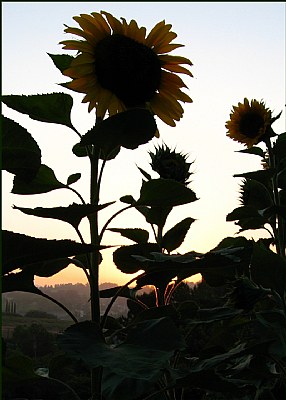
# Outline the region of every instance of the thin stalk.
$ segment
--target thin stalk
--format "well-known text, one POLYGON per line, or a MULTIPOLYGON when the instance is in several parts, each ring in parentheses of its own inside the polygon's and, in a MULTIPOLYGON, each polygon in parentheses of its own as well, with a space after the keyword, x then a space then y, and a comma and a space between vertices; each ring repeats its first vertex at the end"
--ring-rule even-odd
POLYGON ((113 297, 107 307, 101 321, 101 325, 102 329, 104 328, 107 318, 109 312, 112 306, 116 300, 119 296, 122 291, 132 283, 139 278, 143 277, 146 273, 145 272, 133 278, 124 285, 125 286, 120 287, 120 288, 113 297))
MULTIPOLYGON (((99 253, 98 246, 99 242, 98 227, 98 211, 89 216, 90 228, 91 244, 97 247, 95 251, 90 254, 90 277, 89 281, 90 287, 91 317, 92 321, 100 325, 100 310, 99 287, 99 253)), ((90 191, 90 204, 98 206, 99 200, 98 175, 99 151, 93 147, 93 151, 90 157, 91 168, 90 191)), ((102 372, 102 367, 101 367, 91 369, 91 400, 102 400, 101 390, 102 372)))
POLYGON ((46 294, 42 292, 41 293, 40 295, 48 299, 57 305, 65 311, 71 318, 75 323, 78 323, 78 321, 77 319, 70 310, 61 303, 55 299, 46 294))
MULTIPOLYGON (((285 257, 285 251, 284 244, 283 236, 284 238, 283 225, 283 220, 280 214, 278 212, 276 215, 277 221, 277 225, 275 230, 275 234, 277 253, 283 257, 285 257)), ((275 154, 274 156, 273 148, 271 144, 270 138, 266 138, 265 142, 268 150, 270 167, 272 169, 275 171, 276 165, 275 154)), ((272 179, 272 187, 274 199, 274 205, 278 207, 279 207, 280 203, 279 192, 277 182, 277 174, 275 173, 272 179)))
POLYGON ((98 244, 100 244, 104 233, 111 221, 116 217, 126 210, 132 208, 133 206, 134 205, 129 205, 118 211, 109 218, 103 227, 99 235, 99 239, 98 244))
POLYGON ((76 194, 80 199, 82 203, 82 204, 86 204, 85 201, 79 192, 73 188, 67 185, 66 184, 65 188, 70 190, 76 194))

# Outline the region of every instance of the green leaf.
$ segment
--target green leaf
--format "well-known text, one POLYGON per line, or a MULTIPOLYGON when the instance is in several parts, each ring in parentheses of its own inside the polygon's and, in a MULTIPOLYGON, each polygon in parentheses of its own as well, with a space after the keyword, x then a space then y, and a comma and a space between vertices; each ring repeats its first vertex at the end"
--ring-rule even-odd
POLYGON ((23 180, 19 177, 15 176, 13 183, 12 193, 25 195, 45 193, 56 189, 65 188, 66 186, 58 181, 52 169, 46 165, 42 164, 39 169, 34 179, 28 183, 23 180))
POLYGON ((254 179, 245 179, 240 186, 240 198, 242 205, 247 206, 251 206, 259 210, 264 209, 268 207, 273 205, 273 201, 271 195, 272 188, 268 187, 254 179))
POLYGON ((8 292, 19 291, 31 293, 36 294, 42 294, 42 293, 34 284, 34 273, 27 270, 26 270, 15 273, 10 273, 2 277, 2 291, 3 293, 8 292))
POLYGON ((265 153, 264 152, 260 147, 254 146, 253 147, 245 149, 239 151, 237 152, 250 154, 257 155, 263 158, 265 157, 265 153))
POLYGON ((142 265, 138 261, 138 260, 133 257, 133 255, 147 257, 151 252, 155 252, 160 251, 159 246, 155 243, 146 243, 142 244, 139 244, 127 246, 122 246, 113 252, 113 260, 118 269, 125 273, 135 273, 142 269, 142 265))
POLYGON ((47 53, 51 58, 52 59, 55 66, 59 69, 61 73, 65 70, 69 68, 72 62, 75 58, 75 57, 68 55, 58 55, 47 53))
POLYGON ((2 261, 2 273, 5 274, 18 268, 22 269, 25 265, 48 260, 52 260, 56 258, 68 257, 73 255, 86 253, 94 251, 94 246, 86 244, 82 244, 69 240, 50 240, 32 237, 26 235, 3 230, 2 235, 3 256, 2 261))
POLYGON ((138 166, 137 167, 144 177, 148 180, 152 179, 151 178, 151 175, 149 174, 141 168, 138 166))
POLYGON ((88 156, 88 152, 87 151, 86 146, 83 146, 79 143, 78 143, 74 145, 72 149, 73 154, 77 156, 78 157, 84 157, 88 156))
POLYGON ((243 177, 247 179, 253 179, 261 183, 266 187, 269 187, 271 180, 275 173, 275 171, 271 169, 267 169, 265 170, 258 170, 256 171, 232 175, 235 177, 243 177))
POLYGON ((38 121, 52 123, 61 124, 73 129, 74 129, 70 119, 70 115, 73 104, 73 100, 70 95, 63 93, 53 93, 49 94, 31 95, 26 96, 16 95, 12 95, 2 96, 2 101, 9 107, 23 114, 27 114, 31 118, 38 121))
POLYGON ((78 181, 81 177, 81 173, 77 173, 70 175, 67 180, 67 185, 70 185, 78 181))
POLYGON ((163 228, 165 224, 166 220, 168 216, 172 210, 173 207, 171 206, 164 207, 156 206, 148 208, 149 207, 144 207, 140 206, 142 207, 136 207, 136 209, 142 213, 145 217, 147 222, 151 224, 154 224, 161 228, 163 228))
POLYGON ((101 329, 95 324, 88 321, 73 325, 66 330, 59 338, 59 343, 62 349, 67 352, 73 357, 82 359, 88 365, 93 368, 100 366, 106 367, 110 371, 120 376, 149 381, 156 380, 161 376, 163 368, 167 367, 168 361, 173 355, 175 350, 184 349, 185 343, 173 322, 168 318, 161 318, 140 322, 128 330, 128 334, 126 340, 121 344, 117 346, 110 346, 106 344, 102 336, 101 329))
POLYGON ((280 256, 272 251, 266 249, 263 245, 259 243, 255 243, 253 249, 253 253, 251 263, 251 275, 254 282, 266 288, 270 288, 275 290, 282 296, 284 296, 286 285, 286 263, 285 259, 280 256))
POLYGON ((140 194, 140 197, 136 205, 156 206, 165 207, 176 206, 189 203, 198 200, 194 192, 183 184, 171 179, 164 179, 161 178, 157 179, 153 179, 147 182, 143 182, 140 194))
POLYGON ((280 189, 286 189, 286 167, 280 171, 277 175, 277 184, 280 189))
POLYGON ((119 296, 117 297, 122 297, 134 300, 136 296, 137 290, 138 289, 131 289, 128 287, 118 286, 107 289, 99 291, 100 298, 111 298, 117 295, 119 296))
POLYGON ((276 157, 278 162, 282 161, 286 156, 286 133, 284 133, 279 135, 273 147, 273 151, 276 157))
POLYGON ((153 138, 156 132, 157 128, 155 120, 151 113, 146 109, 141 109, 130 109, 112 116, 98 123, 88 132, 82 137, 81 144, 86 145, 92 144, 98 147, 106 157, 118 146, 122 146, 129 149, 135 149, 140 145, 146 143, 153 138))
POLYGON ((121 202, 132 205, 132 204, 136 203, 136 200, 132 197, 134 196, 128 195, 124 195, 126 196, 122 196, 120 199, 121 202))
POLYGON ((165 234, 163 237, 162 242, 162 247, 168 251, 169 252, 173 251, 174 250, 180 246, 183 242, 188 231, 191 225, 195 220, 194 219, 189 217, 190 218, 186 218, 177 224, 167 232, 165 234))
POLYGON ((72 205, 65 207, 44 208, 38 207, 34 209, 29 208, 25 208, 14 206, 13 208, 22 212, 26 214, 40 217, 45 218, 50 218, 60 220, 66 222, 70 224, 74 227, 77 228, 83 218, 96 212, 106 207, 113 203, 107 203, 102 205, 80 204, 73 203, 72 205))
POLYGON ((58 259, 49 260, 37 263, 30 264, 26 267, 29 271, 33 271, 34 275, 42 277, 50 277, 56 274, 64 269, 74 262, 73 261, 73 260, 69 258, 56 258, 58 259))
POLYGON ((239 221, 235 224, 240 226, 241 228, 240 232, 250 229, 259 229, 263 228, 265 224, 269 222, 268 220, 269 219, 260 214, 259 211, 253 207, 249 206, 243 206, 237 208, 227 215, 226 220, 227 221, 233 221, 237 220, 239 221))
POLYGON ((117 232, 121 234, 122 236, 127 238, 139 244, 143 244, 148 242, 149 234, 149 232, 143 229, 135 228, 127 228, 123 229, 117 228, 111 228, 107 230, 109 230, 113 232, 117 232))
POLYGON ((26 129, 8 118, 2 116, 2 169, 16 175, 25 181, 29 181, 34 178, 41 164, 41 151, 37 143, 26 129))

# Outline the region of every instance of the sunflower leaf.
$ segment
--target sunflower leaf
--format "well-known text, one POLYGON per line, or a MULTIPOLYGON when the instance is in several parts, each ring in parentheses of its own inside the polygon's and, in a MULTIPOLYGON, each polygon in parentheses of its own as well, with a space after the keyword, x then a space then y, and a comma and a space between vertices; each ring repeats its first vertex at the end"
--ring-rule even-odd
POLYGON ((117 232, 121 234, 122 236, 134 241, 139 244, 147 243, 148 242, 149 234, 147 230, 136 228, 127 228, 123 229, 117 228, 111 228, 107 230, 109 230, 113 232, 117 232))
POLYGON ((100 122, 96 123, 96 125, 82 137, 81 144, 86 145, 92 144, 100 148, 103 153, 106 157, 119 146, 120 146, 130 149, 135 149, 140 145, 146 143, 154 137, 157 129, 156 123, 154 118, 148 110, 144 109, 131 109, 114 115, 100 122))
POLYGON ((67 180, 67 185, 70 185, 78 181, 81 177, 81 173, 77 173, 70 175, 67 180))
POLYGON ((170 252, 174 250, 180 246, 183 242, 188 231, 191 225, 195 220, 194 219, 189 217, 190 218, 186 218, 178 223, 168 231, 167 231, 163 237, 162 242, 162 247, 168 251, 169 252, 170 252))
POLYGON ((42 163, 34 179, 27 183, 22 179, 18 176, 14 177, 12 193, 25 195, 32 194, 36 194, 45 193, 56 189, 65 188, 66 186, 58 181, 52 169, 42 163))
POLYGON ((240 153, 243 153, 257 155, 263 158, 265 157, 265 153, 264 152, 261 148, 257 146, 253 146, 253 147, 237 151, 240 153))
POLYGON ((43 122, 61 124, 73 129, 74 128, 71 122, 70 115, 73 104, 73 100, 70 95, 63 93, 52 93, 50 94, 28 95, 29 96, 21 95, 10 95, 2 96, 2 100, 6 105, 14 110, 27 115, 32 119, 43 122))
POLYGON ((145 257, 149 256, 151 252, 159 252, 160 250, 159 246, 155 243, 145 243, 141 244, 137 244, 128 246, 122 246, 113 252, 113 260, 118 269, 125 273, 135 273, 142 269, 142 264, 136 259, 132 256, 140 256, 145 257))
POLYGON ((71 64, 75 57, 68 55, 64 55, 66 54, 59 55, 47 53, 52 60, 55 66, 62 72, 68 68, 69 68, 71 64))
POLYGON ((37 143, 27 130, 12 120, 3 116, 2 117, 2 169, 16 175, 25 181, 29 181, 34 178, 41 164, 41 151, 37 143))
POLYGON ((74 227, 77 228, 83 218, 88 216, 112 203, 108 203, 103 205, 97 205, 99 206, 88 204, 77 204, 73 203, 73 204, 67 207, 63 207, 45 208, 38 207, 34 209, 29 208, 25 208, 14 206, 13 208, 22 212, 25 214, 45 218, 50 218, 60 220, 66 222, 70 224, 74 227))
POLYGON ((90 252, 94 250, 94 246, 86 244, 82 244, 69 240, 50 240, 32 237, 26 235, 4 230, 2 233, 3 257, 3 264, 2 273, 5 274, 10 272, 18 268, 22 268, 26 265, 53 259, 58 258, 67 257, 90 252))
POLYGON ((270 288, 276 290, 282 297, 285 293, 286 281, 286 263, 285 259, 272 251, 266 248, 263 244, 259 243, 255 243, 253 249, 251 264, 251 275, 254 282, 261 285, 265 288, 270 288))
POLYGON ((8 292, 19 291, 32 293, 36 294, 40 294, 42 293, 34 284, 34 273, 27 270, 24 271, 22 271, 15 273, 10 273, 6 275, 2 276, 2 289, 3 293, 8 292))
POLYGON ((169 360, 177 349, 183 349, 186 345, 173 321, 169 318, 159 318, 150 320, 142 321, 138 323, 130 329, 124 342, 117 346, 110 346, 105 342, 100 328, 93 322, 87 321, 76 324, 66 329, 64 333, 59 338, 59 344, 62 349, 67 352, 73 357, 82 359, 92 368, 100 366, 106 367, 110 371, 123 377, 133 378, 147 381, 156 379, 162 374, 162 370, 167 366, 169 360), (128 362, 122 362, 122 360, 128 360, 128 362))
POLYGON ((137 205, 158 206, 162 207, 175 206, 181 205, 195 201, 197 198, 194 192, 183 184, 171 179, 164 179, 160 178, 158 179, 153 179, 147 182, 143 182, 141 189, 140 196, 139 200, 137 201, 137 205))

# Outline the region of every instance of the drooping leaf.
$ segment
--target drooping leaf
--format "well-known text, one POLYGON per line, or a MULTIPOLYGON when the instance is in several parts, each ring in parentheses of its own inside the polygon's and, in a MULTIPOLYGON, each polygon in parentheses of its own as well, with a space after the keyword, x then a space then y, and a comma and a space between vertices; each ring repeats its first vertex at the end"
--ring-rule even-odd
POLYGON ((123 229, 117 228, 109 228, 108 230, 112 231, 113 232, 117 232, 121 234, 122 236, 127 238, 139 244, 143 244, 148 242, 149 234, 149 232, 143 229, 135 228, 127 228, 123 229))
POLYGON ((67 185, 70 185, 76 182, 81 178, 81 174, 80 173, 76 173, 71 175, 70 175, 67 180, 67 185))
POLYGON ((18 268, 22 268, 26 265, 42 261, 51 260, 57 258, 67 257, 80 254, 91 252, 95 250, 94 245, 82 244, 69 240, 50 240, 32 237, 25 235, 4 230, 2 233, 3 256, 2 273, 5 274, 18 268))
POLYGON ((37 143, 26 129, 10 119, 3 116, 2 119, 2 169, 16 175, 25 181, 29 181, 34 178, 41 164, 41 151, 37 143))
POLYGON ((227 215, 226 220, 227 221, 237 221, 239 222, 235 223, 241 227, 240 233, 244 230, 251 229, 259 229, 263 228, 265 224, 269 222, 267 218, 262 215, 258 210, 251 206, 243 206, 237 208, 227 215))
POLYGON ((31 271, 26 270, 15 273, 10 273, 6 275, 2 276, 2 291, 3 293, 8 292, 19 291, 37 294, 41 294, 42 293, 34 284, 34 275, 32 271, 31 271))
POLYGON ((171 179, 164 179, 161 178, 157 179, 153 179, 147 182, 143 182, 141 189, 139 201, 138 199, 137 205, 156 206, 167 207, 176 206, 188 203, 195 201, 197 198, 194 192, 183 184, 171 179))
POLYGON ((168 216, 172 210, 173 206, 167 206, 163 207, 157 206, 149 207, 140 206, 135 208, 142 213, 145 217, 147 222, 151 224, 154 224, 161 228, 163 228, 166 222, 168 216))
POLYGON ((155 243, 146 243, 142 244, 139 244, 127 246, 122 246, 114 251, 113 256, 113 260, 118 269, 125 273, 135 273, 142 269, 142 265, 133 257, 133 255, 140 256, 148 256, 152 252, 160 251, 159 246, 155 243))
POLYGON ((74 130, 70 117, 71 111, 73 104, 73 100, 70 95, 63 93, 52 93, 50 94, 28 95, 29 96, 21 95, 12 95, 2 96, 2 101, 9 107, 23 114, 27 114, 32 119, 43 122, 62 124, 74 130))
POLYGON ((92 144, 100 148, 104 155, 106 156, 112 152, 116 147, 121 146, 130 149, 135 149, 140 145, 146 143, 154 137, 157 129, 155 119, 147 109, 129 109, 129 110, 119 113, 99 122, 88 132, 82 137, 81 144, 84 145, 92 144))
POLYGON ((108 346, 104 341, 100 329, 96 324, 87 321, 69 327, 59 339, 59 343, 62 349, 67 352, 72 356, 81 359, 91 367, 103 366, 114 373, 124 377, 145 380, 156 380, 161 376, 163 368, 167 366, 168 361, 173 355, 175 350, 181 349, 185 347, 185 343, 174 323, 168 318, 161 318, 159 319, 149 320, 140 322, 131 328, 128 332, 126 340, 121 344, 117 346, 108 346))
POLYGON ((62 72, 68 68, 69 68, 71 63, 74 59, 74 57, 72 56, 63 54, 59 55, 47 53, 51 58, 55 66, 62 72))
POLYGON ((192 218, 188 217, 178 223, 168 231, 164 234, 162 241, 162 247, 168 251, 169 252, 173 251, 174 250, 180 246, 183 242, 188 231, 191 225, 195 220, 192 218))
POLYGON ((42 164, 37 172, 36 177, 29 182, 26 182, 18 176, 15 176, 13 183, 12 193, 25 195, 45 193, 54 190, 67 187, 58 181, 55 175, 53 170, 49 167, 43 164, 42 164))
POLYGON ((59 259, 54 259, 40 262, 36 263, 26 265, 28 266, 23 266, 23 270, 28 269, 28 270, 33 272, 34 275, 42 277, 50 277, 56 274, 64 269, 74 262, 69 258, 57 258, 59 259))
POLYGON ((102 205, 80 204, 73 203, 72 205, 65 207, 44 208, 38 207, 34 209, 26 208, 19 207, 15 206, 13 208, 22 212, 26 214, 40 217, 45 218, 50 218, 60 220, 66 222, 70 224, 74 227, 77 228, 83 218, 100 210, 113 203, 112 201, 111 203, 107 203, 102 205))

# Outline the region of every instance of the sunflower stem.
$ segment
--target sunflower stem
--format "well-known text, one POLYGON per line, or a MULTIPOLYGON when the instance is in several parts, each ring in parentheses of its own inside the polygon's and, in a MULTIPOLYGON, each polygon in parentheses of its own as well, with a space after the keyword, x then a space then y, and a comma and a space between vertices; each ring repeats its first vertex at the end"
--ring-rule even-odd
MULTIPOLYGON (((266 138, 265 141, 268 150, 269 158, 270 168, 274 170, 274 175, 271 180, 272 182, 272 186, 274 202, 275 207, 279 207, 280 203, 279 192, 277 182, 277 175, 275 171, 276 167, 276 162, 275 155, 273 151, 273 147, 272 147, 270 138, 266 138)), ((274 234, 276 243, 277 252, 280 256, 285 257, 285 253, 284 242, 283 221, 281 216, 278 211, 276 214, 276 219, 277 223, 274 230, 274 234)))
MULTIPOLYGON (((98 221, 98 211, 89 216, 91 244, 97 247, 94 252, 90 253, 90 275, 89 279, 90 289, 91 315, 92 322, 96 323, 99 327, 100 323, 100 309, 99 286, 99 262, 100 256, 98 248, 99 244, 98 221)), ((90 204, 97 206, 99 202, 98 170, 99 168, 99 150, 94 147, 90 157, 91 168, 90 191, 90 204)), ((91 400, 101 400, 102 396, 101 395, 102 367, 100 367, 91 369, 91 400)))

